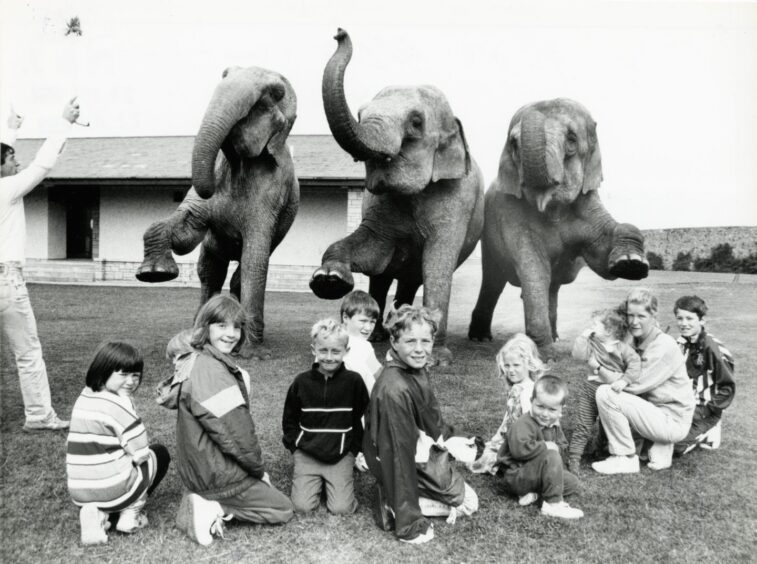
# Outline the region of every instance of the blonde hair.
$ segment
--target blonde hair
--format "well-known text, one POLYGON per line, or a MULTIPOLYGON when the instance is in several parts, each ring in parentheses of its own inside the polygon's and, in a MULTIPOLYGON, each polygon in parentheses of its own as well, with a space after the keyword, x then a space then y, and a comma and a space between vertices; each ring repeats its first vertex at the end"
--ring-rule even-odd
POLYGON ((349 335, 345 327, 340 323, 331 318, 325 318, 317 321, 312 327, 310 332, 311 340, 313 344, 319 335, 325 337, 333 335, 339 339, 345 347, 348 345, 349 335))
POLYGON ((624 311, 627 311, 627 306, 632 303, 643 306, 651 315, 656 316, 658 311, 658 300, 651 290, 645 287, 638 287, 631 290, 628 294, 624 304, 624 311))
POLYGON ((432 337, 436 334, 441 317, 440 311, 420 306, 413 306, 408 304, 404 304, 397 309, 391 308, 388 311, 383 325, 394 339, 397 340, 402 332, 408 329, 414 324, 426 324, 430 325, 432 337))
POLYGON ((541 359, 536 344, 529 337, 519 332, 506 342, 499 351, 496 356, 497 369, 500 376, 504 376, 504 357, 508 354, 516 354, 523 360, 527 368, 532 381, 538 380, 546 371, 546 367, 544 363, 541 359))

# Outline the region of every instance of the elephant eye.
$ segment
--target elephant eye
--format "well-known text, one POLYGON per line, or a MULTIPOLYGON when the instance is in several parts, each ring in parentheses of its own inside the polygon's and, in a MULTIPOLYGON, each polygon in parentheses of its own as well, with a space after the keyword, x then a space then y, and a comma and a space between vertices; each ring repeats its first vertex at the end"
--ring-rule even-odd
POLYGON ((567 156, 571 156, 575 154, 577 150, 578 140, 576 135, 573 131, 569 131, 566 136, 565 152, 567 156))
POLYGON ((422 127, 423 123, 423 119, 421 115, 417 114, 413 114, 410 119, 410 124, 412 128, 420 130, 422 127))

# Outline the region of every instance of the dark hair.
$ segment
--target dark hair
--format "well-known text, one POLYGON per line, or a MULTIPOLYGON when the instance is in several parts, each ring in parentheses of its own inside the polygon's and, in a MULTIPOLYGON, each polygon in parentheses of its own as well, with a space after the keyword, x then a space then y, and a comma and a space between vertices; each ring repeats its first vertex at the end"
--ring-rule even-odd
POLYGON ((708 308, 704 300, 695 295, 690 296, 682 296, 676 300, 673 311, 675 314, 680 309, 693 312, 701 319, 707 314, 708 308))
POLYGON ((627 317, 624 308, 613 308, 596 311, 592 313, 592 319, 598 319, 609 335, 618 340, 623 340, 628 332, 628 326, 627 317))
POLYGON ((15 151, 13 147, 4 143, 0 143, 0 165, 5 164, 6 158, 10 155, 15 154, 15 151))
POLYGON ((568 396, 569 392, 568 387, 562 379, 556 376, 547 374, 538 379, 535 383, 533 392, 532 399, 536 399, 537 392, 541 391, 548 395, 554 396, 562 394, 562 404, 564 404, 568 396))
POLYGON ((135 373, 139 373, 139 383, 142 384, 143 358, 139 350, 129 343, 120 341, 108 341, 99 346, 89 367, 86 376, 86 385, 94 391, 100 391, 113 373, 118 371, 135 373))
POLYGON ((378 304, 375 299, 366 292, 361 290, 354 290, 345 296, 341 303, 340 310, 340 322, 346 314, 349 319, 359 313, 378 321, 380 312, 378 304))
POLYGON ((399 338, 401 332, 408 329, 414 324, 422 324, 427 323, 431 328, 432 338, 436 334, 441 316, 439 310, 431 310, 425 307, 405 304, 396 309, 392 308, 387 312, 386 320, 384 322, 384 326, 390 334, 395 340, 399 338))
POLYGON ((247 338, 247 317, 239 301, 234 296, 220 294, 211 298, 202 306, 196 316, 191 342, 192 347, 200 349, 209 342, 209 326, 214 323, 232 323, 242 329, 240 339, 231 352, 236 354, 241 348, 247 338))

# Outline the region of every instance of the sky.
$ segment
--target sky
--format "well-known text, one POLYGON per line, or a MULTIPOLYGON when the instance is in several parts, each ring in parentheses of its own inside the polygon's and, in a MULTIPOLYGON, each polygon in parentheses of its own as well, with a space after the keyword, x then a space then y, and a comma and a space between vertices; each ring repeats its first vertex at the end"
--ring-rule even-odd
POLYGON ((757 2, 602 1, 386 0, 371 3, 357 0, 198 1, 192 0, 0 0, 0 124, 11 108, 25 117, 21 137, 43 137, 66 100, 77 94, 87 128, 75 127, 72 136, 194 135, 222 71, 229 66, 258 66, 278 71, 289 79, 298 95, 298 116, 292 134, 329 133, 319 92, 323 68, 336 47, 333 36, 339 26, 350 32, 355 52, 345 77, 347 99, 354 113, 387 84, 432 84, 441 88, 464 127, 471 153, 481 167, 487 186, 494 178, 512 114, 526 103, 558 97, 574 98, 587 107, 596 121, 603 162, 602 200, 616 219, 645 228, 757 225, 757 2), (75 15, 81 19, 82 37, 65 36, 66 22, 75 15))

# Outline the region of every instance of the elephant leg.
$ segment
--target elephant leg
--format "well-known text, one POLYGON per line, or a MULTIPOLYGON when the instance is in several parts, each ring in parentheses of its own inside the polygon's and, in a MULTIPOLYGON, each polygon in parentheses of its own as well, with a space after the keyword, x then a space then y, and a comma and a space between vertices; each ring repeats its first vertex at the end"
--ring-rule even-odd
POLYGON ((373 332, 369 337, 369 341, 374 342, 383 342, 389 340, 389 334, 383 325, 387 294, 393 280, 392 276, 384 274, 369 277, 369 293, 376 301, 379 307, 379 320, 376 325, 373 332))
POLYGON ((395 306, 398 307, 405 304, 409 304, 412 305, 415 299, 416 294, 421 285, 421 282, 410 282, 406 280, 398 280, 397 289, 395 296, 395 306))
POLYGON ((581 238, 588 242, 582 250, 581 254, 591 269, 604 278, 609 279, 622 278, 632 280, 640 280, 648 275, 649 265, 644 249, 644 237, 638 228, 630 224, 618 224, 605 209, 598 195, 592 192, 578 200, 575 207, 577 219, 575 230, 583 231, 581 238))
POLYGON ((507 280, 505 271, 497 262, 487 244, 482 243, 482 282, 477 302, 472 313, 468 333, 468 339, 477 341, 492 340, 491 323, 498 300, 506 284, 507 280))
POLYGON ((153 283, 162 282, 174 279, 178 276, 179 270, 171 252, 181 255, 188 253, 201 243, 206 234, 209 203, 197 195, 194 189, 190 189, 185 198, 174 213, 165 219, 154 223, 146 230, 143 236, 143 261, 136 273, 136 278, 141 281, 153 283))
POLYGON ((209 251, 206 244, 203 244, 201 248, 197 266, 198 277, 201 283, 200 302, 199 307, 201 307, 213 296, 221 293, 223 285, 227 275, 229 261, 209 251))
MULTIPOLYGON (((545 253, 540 253, 535 250, 521 249, 521 256, 527 257, 528 261, 523 260, 516 270, 520 280, 522 289, 521 296, 523 301, 526 333, 537 345, 542 353, 544 359, 554 358, 553 337, 550 313, 550 304, 551 273, 550 266, 545 257, 545 253)), ((555 309, 557 305, 556 298, 554 303, 555 309)))
POLYGON ((391 259, 394 248, 394 243, 391 239, 380 238, 371 230, 361 224, 356 231, 344 239, 336 242, 327 249, 322 258, 322 265, 316 269, 311 278, 309 285, 315 295, 323 299, 340 299, 354 288, 353 272, 361 272, 371 276, 379 274, 385 270, 391 259))

